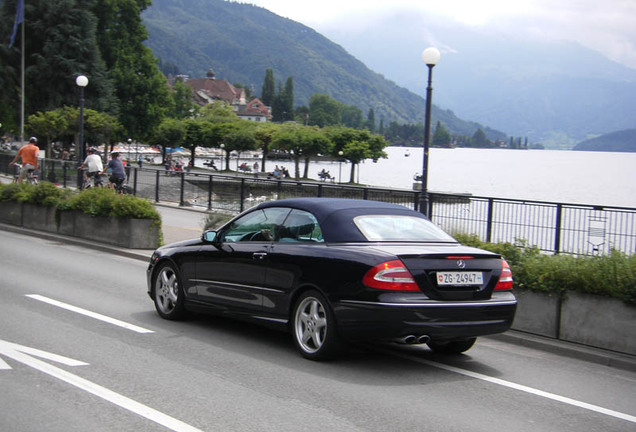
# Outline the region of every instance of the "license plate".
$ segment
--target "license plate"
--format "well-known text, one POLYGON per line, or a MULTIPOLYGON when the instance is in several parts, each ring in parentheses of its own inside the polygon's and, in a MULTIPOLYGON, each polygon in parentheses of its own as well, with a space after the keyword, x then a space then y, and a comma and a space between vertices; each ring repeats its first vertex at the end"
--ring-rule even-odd
POLYGON ((483 284, 483 272, 470 272, 452 271, 447 272, 437 272, 437 280, 438 286, 444 286, 451 285, 455 286, 474 285, 479 285, 483 284))

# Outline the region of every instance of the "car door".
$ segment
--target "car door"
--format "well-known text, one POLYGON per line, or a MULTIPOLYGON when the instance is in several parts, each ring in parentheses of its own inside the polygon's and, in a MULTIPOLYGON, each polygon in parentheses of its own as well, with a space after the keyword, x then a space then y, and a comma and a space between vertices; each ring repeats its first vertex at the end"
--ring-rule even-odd
POLYGON ((303 210, 293 209, 276 233, 275 241, 271 245, 267 259, 268 265, 265 282, 266 289, 263 293, 263 314, 276 319, 286 315, 291 294, 301 280, 308 281, 320 279, 320 273, 326 270, 322 264, 325 260, 325 245, 318 222, 312 214, 303 210))
POLYGON ((196 263, 197 292, 199 300, 222 311, 241 314, 253 314, 262 308, 267 259, 276 228, 285 217, 290 209, 276 208, 257 209, 238 218, 218 233, 218 241, 213 244, 207 244, 202 248, 196 263))

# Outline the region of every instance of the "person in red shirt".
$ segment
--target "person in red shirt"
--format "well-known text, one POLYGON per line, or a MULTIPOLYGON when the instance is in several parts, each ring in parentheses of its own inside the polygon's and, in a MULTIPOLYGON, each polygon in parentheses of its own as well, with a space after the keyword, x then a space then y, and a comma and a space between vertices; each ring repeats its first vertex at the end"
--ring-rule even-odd
POLYGON ((22 164, 22 168, 18 179, 18 183, 22 183, 27 174, 30 170, 34 170, 38 169, 38 164, 39 148, 37 145, 37 138, 31 137, 28 143, 19 149, 16 155, 9 165, 11 166, 15 164, 20 157, 22 164))

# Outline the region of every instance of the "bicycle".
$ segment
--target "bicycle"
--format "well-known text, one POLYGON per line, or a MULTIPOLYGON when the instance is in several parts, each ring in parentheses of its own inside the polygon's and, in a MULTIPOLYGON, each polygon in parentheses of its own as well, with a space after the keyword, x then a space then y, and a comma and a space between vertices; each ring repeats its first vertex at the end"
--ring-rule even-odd
POLYGON ((93 172, 95 173, 86 173, 84 176, 84 180, 82 186, 82 190, 87 189, 93 187, 102 187, 104 186, 101 173, 93 172))
MULTIPOLYGON (((26 181, 31 184, 36 185, 38 184, 38 176, 35 172, 35 168, 30 168, 27 170, 27 174, 25 178, 26 181)), ((23 165, 18 163, 15 163, 15 171, 14 176, 13 183, 18 183, 18 182, 22 168, 23 170, 23 165)))

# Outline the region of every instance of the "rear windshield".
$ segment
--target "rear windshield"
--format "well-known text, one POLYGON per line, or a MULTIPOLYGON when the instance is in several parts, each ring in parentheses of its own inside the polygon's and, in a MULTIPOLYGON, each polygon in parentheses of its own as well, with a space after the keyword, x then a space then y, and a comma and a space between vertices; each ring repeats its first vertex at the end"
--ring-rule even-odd
POLYGON ((354 223, 368 241, 396 241, 419 242, 457 242, 453 238, 427 219, 404 215, 362 215, 354 218, 354 223))

